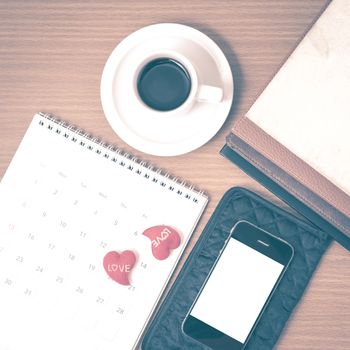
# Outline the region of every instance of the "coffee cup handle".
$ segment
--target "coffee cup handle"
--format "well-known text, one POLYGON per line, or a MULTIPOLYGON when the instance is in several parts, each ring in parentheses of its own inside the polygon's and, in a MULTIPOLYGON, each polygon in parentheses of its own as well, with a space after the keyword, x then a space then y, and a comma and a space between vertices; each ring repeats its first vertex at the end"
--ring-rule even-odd
POLYGON ((221 88, 213 86, 204 85, 200 85, 198 89, 197 98, 198 102, 218 103, 222 101, 223 97, 223 91, 221 88))

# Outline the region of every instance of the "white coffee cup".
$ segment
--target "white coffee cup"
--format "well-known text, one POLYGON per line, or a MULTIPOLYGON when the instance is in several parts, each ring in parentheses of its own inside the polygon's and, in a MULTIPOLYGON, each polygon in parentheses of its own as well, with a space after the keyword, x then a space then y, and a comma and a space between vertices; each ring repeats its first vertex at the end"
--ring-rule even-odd
POLYGON ((143 108, 147 109, 149 113, 154 113, 158 115, 167 116, 184 115, 192 108, 195 103, 220 103, 223 98, 223 90, 219 87, 207 85, 199 81, 199 78, 195 67, 185 56, 174 50, 159 50, 156 52, 151 52, 140 60, 133 73, 133 93, 136 97, 138 102, 143 108), (166 111, 151 107, 144 101, 139 92, 138 86, 140 75, 145 67, 151 62, 158 60, 159 59, 168 59, 179 63, 186 72, 190 81, 190 91, 185 101, 175 108, 166 111))

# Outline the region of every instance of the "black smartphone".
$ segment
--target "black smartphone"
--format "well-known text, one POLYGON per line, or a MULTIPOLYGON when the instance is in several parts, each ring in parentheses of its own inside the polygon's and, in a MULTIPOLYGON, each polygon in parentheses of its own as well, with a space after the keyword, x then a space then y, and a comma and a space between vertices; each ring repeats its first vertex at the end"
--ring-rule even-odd
POLYGON ((230 236, 182 325, 184 333, 198 341, 215 350, 243 350, 246 344, 284 272, 292 259, 294 252, 291 245, 267 232, 245 221, 240 221, 233 228, 230 236))

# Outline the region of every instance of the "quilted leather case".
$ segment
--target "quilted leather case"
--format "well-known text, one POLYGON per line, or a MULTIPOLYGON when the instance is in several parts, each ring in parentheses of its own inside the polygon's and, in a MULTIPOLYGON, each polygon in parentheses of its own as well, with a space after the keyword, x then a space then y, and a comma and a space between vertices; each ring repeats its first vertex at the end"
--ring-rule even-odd
POLYGON ((323 254, 327 248, 331 240, 324 232, 284 211, 248 190, 236 187, 229 190, 224 196, 218 205, 213 215, 191 253, 174 284, 150 325, 142 343, 142 350, 208 350, 209 348, 193 340, 182 332, 181 325, 196 296, 205 280, 233 226, 238 220, 246 220, 288 241, 294 248, 294 257, 263 314, 246 348, 250 350, 263 350, 272 349, 277 341, 287 321, 304 292, 323 254))

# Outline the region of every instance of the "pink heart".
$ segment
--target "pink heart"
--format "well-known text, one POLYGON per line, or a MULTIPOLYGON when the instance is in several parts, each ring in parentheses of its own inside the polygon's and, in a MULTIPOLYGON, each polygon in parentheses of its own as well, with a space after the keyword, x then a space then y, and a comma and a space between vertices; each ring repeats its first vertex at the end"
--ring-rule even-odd
POLYGON ((159 260, 163 260, 169 257, 171 250, 175 249, 179 247, 181 242, 180 234, 173 228, 169 226, 163 225, 157 225, 159 226, 154 226, 147 229, 142 233, 151 240, 152 244, 152 253, 155 258, 159 260))
POLYGON ((129 276, 135 264, 136 260, 136 256, 132 251, 126 250, 120 254, 116 251, 112 251, 106 254, 103 260, 103 265, 105 270, 110 278, 116 282, 123 285, 130 285, 129 276))

